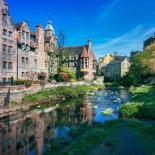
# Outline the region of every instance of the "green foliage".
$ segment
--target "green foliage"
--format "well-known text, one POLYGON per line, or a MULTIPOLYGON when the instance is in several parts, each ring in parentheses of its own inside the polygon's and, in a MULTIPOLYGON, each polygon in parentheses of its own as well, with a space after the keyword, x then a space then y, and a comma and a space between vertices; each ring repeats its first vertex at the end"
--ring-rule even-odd
POLYGON ((70 82, 77 82, 77 80, 76 80, 72 78, 71 77, 70 82))
POLYGON ((24 85, 24 83, 25 81, 21 79, 18 79, 14 81, 14 84, 17 85, 24 85))
POLYGON ((65 80, 61 74, 55 74, 53 78, 54 78, 55 81, 60 82, 64 82, 65 80))
POLYGON ((142 86, 140 87, 132 87, 130 88, 130 92, 133 94, 132 99, 129 103, 122 105, 119 109, 120 116, 124 118, 126 117, 127 118, 135 117, 138 118, 150 118, 155 119, 155 87, 147 86, 142 86))
POLYGON ((100 113, 103 115, 106 116, 112 116, 112 112, 113 112, 112 108, 108 108, 104 110, 100 113))
POLYGON ((75 71, 72 70, 64 65, 59 68, 59 72, 64 72, 68 74, 68 78, 71 79, 76 79, 76 75, 75 71))
POLYGON ((101 128, 94 128, 87 132, 83 135, 78 138, 75 142, 68 147, 64 149, 61 153, 61 155, 84 155, 91 149, 98 144, 100 144, 104 136, 104 130, 101 128))
POLYGON ((150 69, 147 63, 144 62, 150 61, 149 60, 151 56, 151 54, 147 52, 142 52, 144 53, 136 54, 131 63, 131 66, 128 73, 121 79, 121 85, 129 87, 129 86, 134 85, 132 86, 137 86, 143 83, 145 79, 147 79, 150 75, 150 69))
MULTIPOLYGON (((103 150, 104 148, 104 153, 102 154, 121 154, 121 152, 124 152, 124 147, 121 146, 129 147, 127 146, 132 146, 132 142, 136 138, 136 142, 134 141, 135 143, 139 144, 139 143, 143 146, 144 152, 145 150, 148 154, 152 154, 155 153, 154 147, 155 143, 155 132, 154 127, 151 126, 140 121, 133 119, 126 120, 120 119, 118 120, 114 120, 106 122, 105 125, 101 124, 94 124, 92 128, 87 129, 87 132, 84 133, 79 135, 76 139, 76 140, 71 143, 60 152, 61 155, 79 155, 92 154, 91 150, 103 150), (126 137, 121 137, 122 135, 118 132, 126 132, 124 133, 133 135, 133 139, 131 138, 127 138, 131 136, 126 135, 126 137), (123 139, 129 141, 129 139, 130 139, 131 143, 131 144, 125 144, 123 143, 125 142, 120 139, 123 139), (123 131, 124 129, 120 128, 123 126, 126 129, 123 131), (101 145, 103 147, 100 147, 100 143, 101 145)), ((75 129, 71 129, 73 134, 77 136, 77 131, 79 131, 78 127, 73 128, 75 129)))
POLYGON ((32 85, 33 81, 31 80, 25 80, 24 83, 26 88, 28 88, 32 85))
POLYGON ((63 87, 65 86, 55 88, 55 89, 48 90, 44 91, 40 91, 34 94, 26 95, 23 99, 23 101, 30 102, 35 102, 35 101, 37 102, 41 100, 46 100, 50 98, 50 96, 56 96, 57 99, 65 97, 66 98, 77 98, 77 97, 85 95, 88 92, 92 92, 102 87, 103 86, 93 85, 88 85, 90 86, 85 85, 84 86, 68 87, 63 87))

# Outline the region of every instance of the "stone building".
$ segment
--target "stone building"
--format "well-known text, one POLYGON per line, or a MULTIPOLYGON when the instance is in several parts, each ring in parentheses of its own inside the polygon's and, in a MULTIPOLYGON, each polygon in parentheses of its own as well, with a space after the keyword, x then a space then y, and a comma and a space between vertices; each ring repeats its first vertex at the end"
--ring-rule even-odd
POLYGON ((50 72, 54 71, 55 73, 57 68, 55 66, 58 64, 55 64, 54 68, 51 67, 51 63, 52 59, 55 55, 55 49, 57 45, 57 37, 55 36, 55 32, 51 21, 49 20, 45 29, 39 24, 36 27, 36 32, 32 32, 29 27, 28 22, 24 21, 20 23, 13 23, 8 13, 8 7, 5 1, 4 0, 0 0, 0 54, 0 82, 12 81, 11 80, 11 78, 18 79, 30 79, 34 76, 36 80, 37 79, 39 75, 45 75, 47 79, 48 77, 50 72))
POLYGON ((99 74, 103 74, 104 76, 105 69, 108 63, 109 63, 115 58, 110 54, 108 53, 104 56, 106 57, 100 58, 99 57, 98 66, 99 66, 98 68, 99 72, 98 70, 99 74))
POLYGON ((8 7, 4 0, 0 0, 0 81, 11 81, 11 77, 14 76, 16 79, 17 75, 17 62, 16 64, 17 55, 16 50, 17 52, 16 46, 17 48, 16 38, 16 34, 15 27, 11 19, 11 18, 8 13, 8 7))
POLYGON ((115 57, 113 61, 112 61, 106 66, 105 77, 107 79, 110 81, 119 81, 121 77, 123 77, 129 70, 130 66, 130 62, 128 57, 124 56, 119 56, 115 57))
POLYGON ((64 50, 64 54, 67 59, 65 61, 66 66, 70 68, 76 72, 77 78, 82 78, 86 80, 91 80, 93 79, 95 74, 96 74, 96 68, 97 62, 94 54, 92 50, 92 47, 91 42, 92 41, 88 40, 88 45, 77 46, 67 47, 64 50))

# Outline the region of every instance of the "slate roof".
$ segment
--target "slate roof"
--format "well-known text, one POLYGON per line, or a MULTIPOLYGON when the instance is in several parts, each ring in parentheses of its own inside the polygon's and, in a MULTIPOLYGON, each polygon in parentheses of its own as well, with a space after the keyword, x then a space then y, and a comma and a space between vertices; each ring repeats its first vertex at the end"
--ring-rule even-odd
POLYGON ((64 50, 66 52, 72 52, 73 55, 81 55, 82 52, 85 45, 81 46, 77 46, 65 47, 64 50))
POLYGON ((125 58, 127 58, 129 62, 130 58, 126 56, 119 56, 115 58, 113 58, 115 59, 108 64, 109 65, 121 63, 125 58))

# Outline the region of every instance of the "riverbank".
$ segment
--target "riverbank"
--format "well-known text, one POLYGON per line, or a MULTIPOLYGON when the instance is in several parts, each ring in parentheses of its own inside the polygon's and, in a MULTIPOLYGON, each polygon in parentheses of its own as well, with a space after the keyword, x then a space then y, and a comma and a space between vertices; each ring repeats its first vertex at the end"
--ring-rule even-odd
POLYGON ((60 86, 52 89, 46 90, 42 90, 37 92, 37 93, 26 95, 23 98, 21 103, 14 102, 16 101, 11 102, 10 106, 4 109, 0 109, 0 118, 2 118, 8 116, 12 116, 18 114, 19 112, 23 112, 29 110, 29 108, 33 106, 37 106, 39 104, 44 104, 48 103, 51 105, 49 106, 54 106, 59 102, 63 100, 69 100, 69 99, 81 97, 87 94, 93 94, 93 92, 97 90, 102 89, 103 86, 99 85, 92 84, 92 85, 74 86, 75 87, 60 86))
POLYGON ((133 117, 143 119, 155 119, 155 87, 153 86, 148 86, 144 85, 140 87, 131 87, 129 90, 132 95, 132 97, 131 101, 123 105, 119 108, 120 117, 127 118, 131 118, 133 117))
POLYGON ((33 103, 35 102, 40 103, 44 103, 48 102, 55 103, 62 100, 70 99, 75 98, 86 95, 87 94, 93 93, 95 91, 99 89, 102 89, 103 86, 99 85, 91 84, 93 85, 87 85, 71 87, 67 87, 61 86, 53 89, 40 91, 34 94, 26 95, 22 100, 22 101, 24 105, 28 103, 33 103))
MULTIPOLYGON (((93 123, 91 127, 84 124, 77 127, 71 128, 70 133, 70 134, 75 140, 64 144, 63 146, 61 143, 56 143, 58 144, 53 146, 56 150, 56 154, 65 155, 83 155, 87 154, 91 155, 98 154, 96 155, 107 154, 111 154, 109 155, 118 154, 128 154, 133 155, 138 154, 142 155, 151 154, 155 153, 154 149, 155 141, 155 132, 154 127, 151 126, 140 121, 132 119, 124 120, 126 119, 120 119, 118 120, 112 121, 108 121, 108 122, 104 124, 98 123, 93 123), (63 148, 62 152, 60 150, 63 148)), ((55 154, 55 153, 50 151, 43 154, 46 155, 55 154)))

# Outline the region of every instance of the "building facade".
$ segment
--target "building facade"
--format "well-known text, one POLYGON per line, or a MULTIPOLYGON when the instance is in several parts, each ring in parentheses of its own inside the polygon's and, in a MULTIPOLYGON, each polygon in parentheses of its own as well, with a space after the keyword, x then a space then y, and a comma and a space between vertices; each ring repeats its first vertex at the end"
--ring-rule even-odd
POLYGON ((20 23, 13 23, 10 16, 9 15, 8 11, 8 7, 5 1, 4 0, 0 0, 0 55, 0 82, 4 82, 9 81, 13 78, 16 79, 29 79, 33 78, 37 79, 40 74, 41 74, 47 77, 49 76, 49 73, 56 69, 51 67, 51 58, 54 54, 55 49, 57 45, 57 37, 55 36, 55 32, 51 21, 49 20, 45 29, 40 25, 38 24, 36 27, 36 32, 32 32, 29 27, 28 22, 24 21, 20 23))
POLYGON ((90 80, 94 79, 94 75, 96 74, 96 68, 97 62, 94 54, 92 50, 92 47, 91 42, 92 41, 88 40, 88 45, 79 46, 67 47, 64 49, 65 57, 67 57, 67 59, 65 61, 66 66, 70 68, 76 72, 77 78, 82 78, 86 80, 90 80))
POLYGON ((106 57, 100 58, 99 57, 98 66, 98 72, 99 74, 103 74, 104 75, 105 70, 108 63, 110 63, 113 59, 114 57, 110 54, 108 53, 104 56, 106 57))
POLYGON ((121 77, 125 76, 129 70, 130 66, 130 62, 128 57, 122 56, 118 56, 114 58, 114 60, 109 63, 106 67, 105 74, 105 78, 109 80, 107 81, 119 81, 121 77))
POLYGON ((10 81, 12 76, 16 77, 17 73, 17 63, 16 63, 17 56, 16 49, 17 51, 16 36, 16 31, 13 23, 10 16, 9 17, 8 11, 8 7, 4 0, 0 0, 0 81, 10 81))

